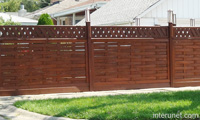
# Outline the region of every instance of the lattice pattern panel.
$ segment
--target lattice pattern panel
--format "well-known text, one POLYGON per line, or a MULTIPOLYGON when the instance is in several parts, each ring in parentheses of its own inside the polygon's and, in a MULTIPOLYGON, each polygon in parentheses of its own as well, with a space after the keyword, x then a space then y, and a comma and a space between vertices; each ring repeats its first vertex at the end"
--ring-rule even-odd
POLYGON ((76 39, 86 38, 86 27, 76 26, 1 26, 0 29, 0 38, 6 38, 4 39, 15 38, 13 39, 20 38, 78 38, 76 39))
POLYGON ((49 41, 42 40, 32 41, 34 40, 26 41, 17 41, 7 40, 7 42, 1 42, 0 45, 1 55, 0 53, 1 63, 1 72, 0 70, 1 78, 1 82, 0 87, 9 89, 10 88, 33 88, 56 87, 67 87, 67 85, 80 85, 86 83, 86 50, 85 52, 86 42, 84 41, 77 41, 73 40, 69 41, 62 40, 62 41, 57 40, 53 40, 49 41))
POLYGON ((169 83, 168 70, 168 55, 167 50, 168 44, 167 42, 157 41, 152 42, 151 40, 147 41, 137 40, 136 41, 132 40, 127 41, 123 40, 119 41, 111 40, 107 42, 100 42, 103 40, 97 40, 93 42, 94 50, 94 77, 95 83, 97 86, 112 85, 116 83, 117 84, 137 84, 164 83, 169 83))
POLYGON ((180 38, 178 39, 182 38, 184 39, 187 38, 200 38, 200 28, 194 27, 175 27, 174 30, 174 38, 180 38))
POLYGON ((98 27, 94 26, 93 28, 92 26, 92 37, 95 38, 167 38, 168 36, 168 27, 132 27, 112 26, 104 26, 98 27))
POLYGON ((198 40, 174 40, 174 59, 175 63, 174 65, 175 73, 174 78, 175 76, 175 83, 179 83, 185 85, 183 86, 194 85, 200 85, 200 41, 198 40))

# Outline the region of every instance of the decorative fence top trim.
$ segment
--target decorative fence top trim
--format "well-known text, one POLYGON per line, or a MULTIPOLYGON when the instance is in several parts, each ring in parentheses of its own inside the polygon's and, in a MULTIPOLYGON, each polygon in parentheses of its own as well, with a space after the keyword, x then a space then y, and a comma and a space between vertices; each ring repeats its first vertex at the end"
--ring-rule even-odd
POLYGON ((81 39, 86 38, 86 27, 78 26, 1 26, 0 29, 0 38, 8 39, 13 38, 74 38, 81 39))
MULTIPOLYGON (((86 39, 88 33, 87 32, 87 26, 0 26, 0 39, 19 39, 38 38, 67 38, 82 39, 86 39)), ((121 26, 92 26, 91 29, 92 38, 168 38, 168 27, 141 27, 121 26)))
POLYGON ((200 38, 200 27, 174 27, 174 38, 200 38))
POLYGON ((95 27, 96 26, 92 27, 92 38, 168 38, 168 27, 132 27, 116 26, 101 26, 95 27))

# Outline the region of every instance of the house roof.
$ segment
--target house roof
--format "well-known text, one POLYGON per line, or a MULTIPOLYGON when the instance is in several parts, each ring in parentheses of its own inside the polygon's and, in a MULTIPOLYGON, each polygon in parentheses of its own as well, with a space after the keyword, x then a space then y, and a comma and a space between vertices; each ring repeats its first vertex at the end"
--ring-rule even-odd
POLYGON ((48 6, 44 8, 37 10, 31 13, 26 15, 25 17, 30 18, 34 18, 35 16, 39 16, 44 13, 46 13, 50 14, 55 13, 64 9, 69 8, 76 5, 86 1, 89 1, 87 0, 81 0, 77 1, 73 0, 64 0, 60 2, 60 3, 52 5, 53 6, 48 6))
POLYGON ((18 16, 18 12, 3 12, 10 15, 13 15, 18 16))
POLYGON ((6 21, 10 19, 11 17, 12 21, 20 23, 23 25, 36 25, 38 21, 31 19, 17 16, 11 15, 4 13, 0 13, 0 17, 1 17, 6 21))
MULTIPOLYGON (((111 25, 129 23, 135 18, 143 13, 149 9, 157 3, 163 0, 112 0, 105 5, 96 11, 91 14, 91 24, 94 25, 111 25)), ((81 20, 77 25, 85 25, 85 20, 81 20)))
POLYGON ((62 10, 58 12, 53 13, 52 16, 55 17, 67 15, 74 13, 76 13, 81 12, 86 10, 86 8, 94 9, 94 7, 98 7, 98 8, 103 6, 104 5, 109 1, 111 0, 88 0, 86 1, 81 3, 68 8, 62 10))
POLYGON ((102 2, 107 2, 111 0, 88 0, 79 4, 66 9, 66 10, 69 9, 82 6, 93 3, 101 2, 104 1, 102 2))

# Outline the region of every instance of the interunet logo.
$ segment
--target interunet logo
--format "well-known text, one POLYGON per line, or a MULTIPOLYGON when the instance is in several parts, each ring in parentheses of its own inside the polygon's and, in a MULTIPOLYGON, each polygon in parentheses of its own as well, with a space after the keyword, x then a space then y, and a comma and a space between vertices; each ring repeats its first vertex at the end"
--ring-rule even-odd
POLYGON ((177 119, 182 118, 191 119, 195 119, 200 118, 199 115, 200 114, 181 114, 183 113, 172 114, 158 113, 157 114, 153 114, 153 118, 161 118, 165 119, 176 118, 177 119))

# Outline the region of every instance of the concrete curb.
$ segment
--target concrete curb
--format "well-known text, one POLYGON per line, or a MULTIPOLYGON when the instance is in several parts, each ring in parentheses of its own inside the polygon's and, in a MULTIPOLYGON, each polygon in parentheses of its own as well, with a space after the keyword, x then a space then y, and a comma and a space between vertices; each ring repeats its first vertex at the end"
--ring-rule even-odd
MULTIPOLYGON (((31 112, 18 108, 14 107, 16 106, 9 105, 3 110, 11 113, 15 113, 16 115, 25 117, 32 118, 34 120, 34 119, 37 120, 82 120, 80 119, 73 119, 61 117, 55 117, 44 115, 43 115, 37 113, 31 112)), ((6 115, 2 115, 9 118, 11 117, 7 115, 6 115)))

